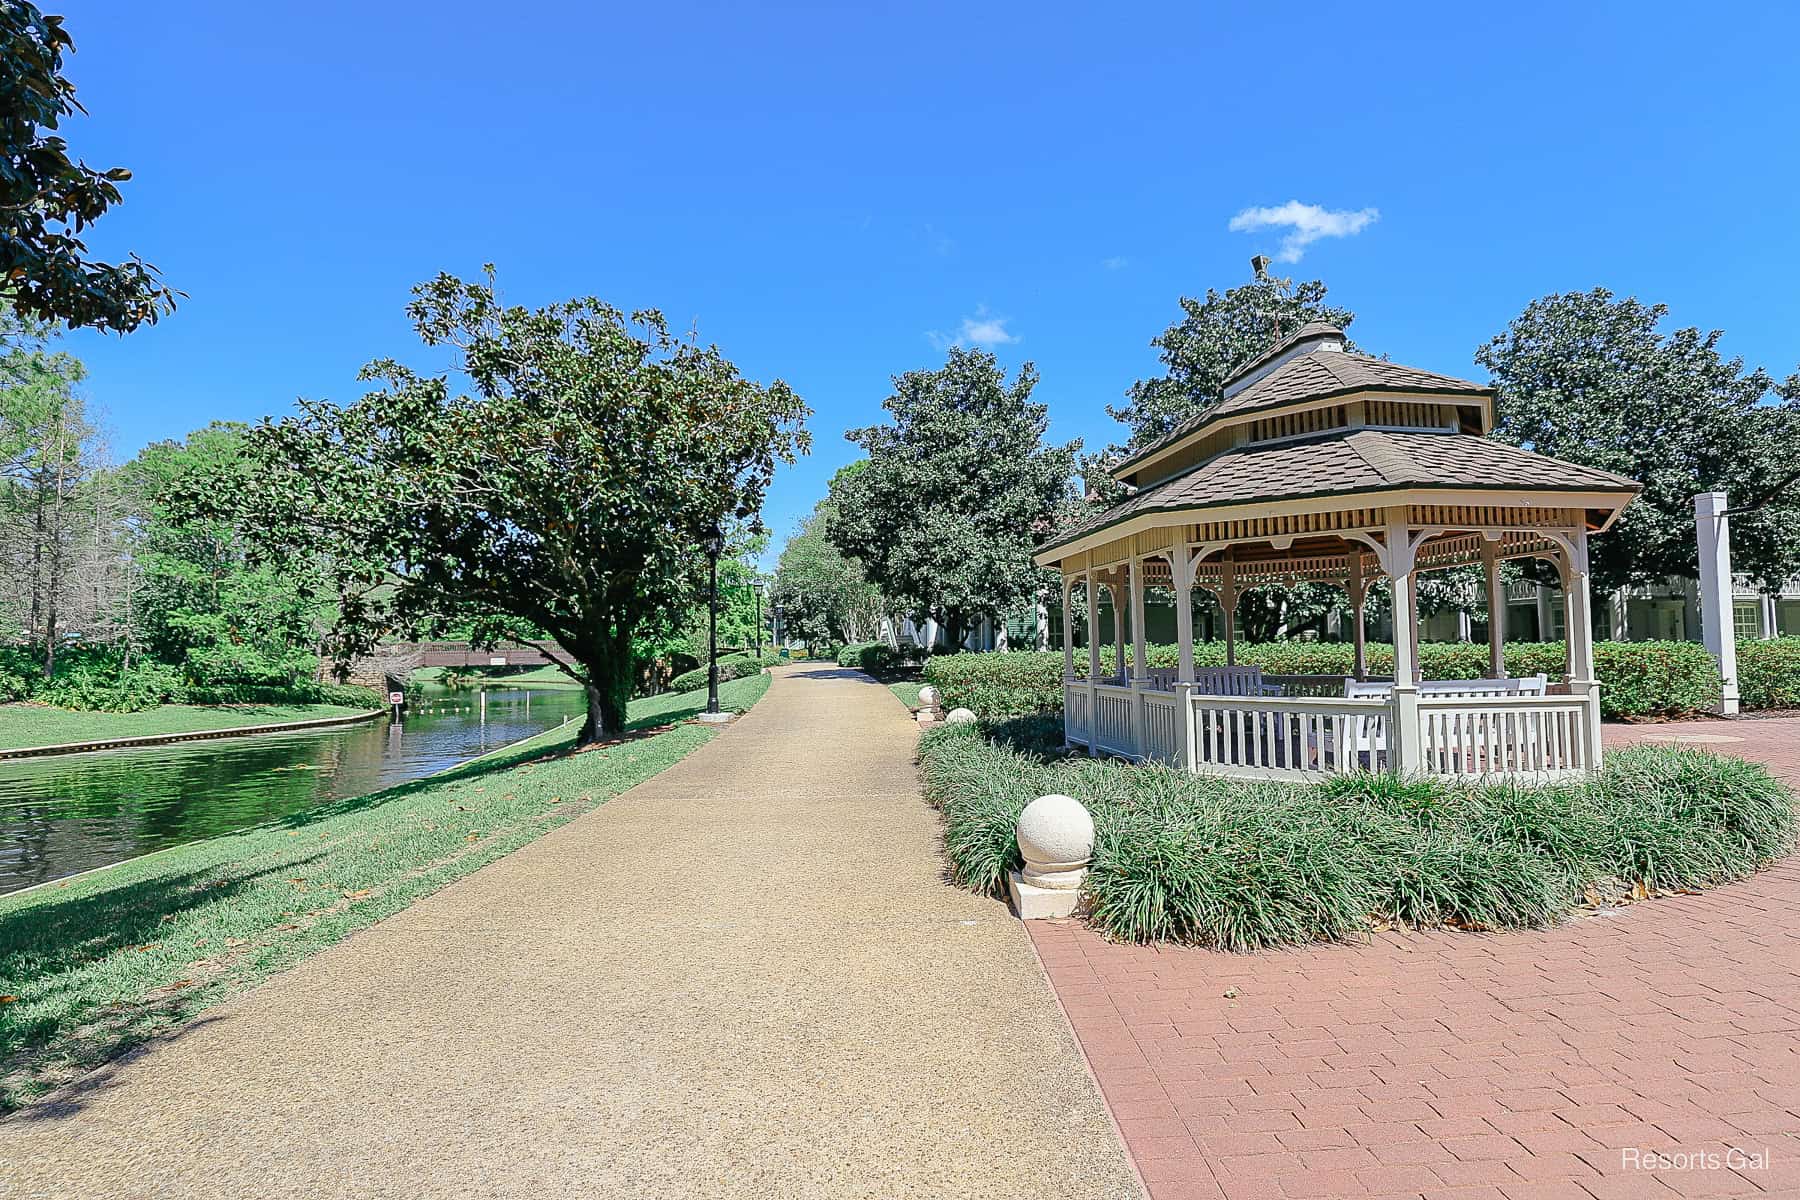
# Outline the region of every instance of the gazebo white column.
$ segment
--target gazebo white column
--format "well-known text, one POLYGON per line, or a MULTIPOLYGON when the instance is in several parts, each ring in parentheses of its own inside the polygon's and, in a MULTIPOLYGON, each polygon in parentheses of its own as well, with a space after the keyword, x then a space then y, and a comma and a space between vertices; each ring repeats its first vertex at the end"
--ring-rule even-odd
POLYGON ((1132 680, 1140 684, 1147 684, 1149 680, 1145 631, 1145 583, 1143 561, 1142 557, 1133 557, 1130 562, 1129 586, 1132 651, 1132 680))
POLYGON ((1234 559, 1228 549, 1222 568, 1220 589, 1218 595, 1225 626, 1226 666, 1235 666, 1235 617, 1238 599, 1238 593, 1234 559))
POLYGON ((1362 555, 1360 547, 1351 543, 1348 547, 1348 575, 1347 588, 1352 610, 1353 652, 1353 677, 1359 681, 1367 678, 1365 608, 1368 582, 1364 579, 1362 555))
POLYGON ((1504 661, 1504 645, 1506 622, 1506 605, 1503 582, 1500 569, 1499 546, 1497 541, 1483 538, 1481 550, 1487 596, 1490 662, 1489 678, 1502 679, 1508 677, 1504 661))
POLYGON ((1126 665, 1126 636, 1125 615, 1128 604, 1122 583, 1126 576, 1126 568, 1122 565, 1113 568, 1108 586, 1112 607, 1115 656, 1114 663, 1116 681, 1122 684, 1129 680, 1130 675, 1126 665))
POLYGON ((1572 534, 1570 549, 1564 559, 1563 584, 1565 608, 1565 630, 1571 694, 1584 697, 1587 703, 1588 765, 1590 769, 1599 767, 1602 759, 1602 739, 1599 688, 1594 669, 1590 574, 1586 529, 1578 529, 1572 534))
POLYGON ((1065 573, 1062 577, 1062 601, 1064 677, 1068 679, 1074 679, 1073 639, 1072 578, 1065 573))
POLYGON ((1090 565, 1085 574, 1085 586, 1087 611, 1086 622, 1088 653, 1086 748, 1089 756, 1097 756, 1095 730, 1097 726, 1098 704, 1097 686, 1100 672, 1100 664, 1098 634, 1098 606, 1095 574, 1090 565))
POLYGON ((1197 767, 1194 751, 1194 718, 1190 699, 1195 685, 1192 600, 1194 579, 1201 551, 1177 547, 1168 554, 1176 600, 1176 618, 1178 653, 1177 675, 1174 690, 1176 694, 1181 760, 1186 769, 1193 770, 1197 767))
POLYGON ((1390 509, 1384 537, 1383 567, 1391 582, 1395 676, 1387 739, 1391 768, 1406 776, 1422 772, 1423 764, 1418 703, 1416 632, 1417 625, 1415 551, 1405 509, 1390 509))

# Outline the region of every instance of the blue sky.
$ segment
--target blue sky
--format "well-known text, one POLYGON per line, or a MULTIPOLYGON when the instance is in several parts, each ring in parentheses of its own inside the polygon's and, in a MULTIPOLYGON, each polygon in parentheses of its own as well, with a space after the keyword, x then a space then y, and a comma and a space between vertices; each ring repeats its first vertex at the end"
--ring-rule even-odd
POLYGON ((891 374, 940 362, 943 340, 972 334, 1010 363, 1036 361, 1057 436, 1102 444, 1119 436, 1103 407, 1156 365, 1148 340, 1177 315, 1177 297, 1243 281, 1251 253, 1280 251, 1287 229, 1232 230, 1237 213, 1292 202, 1346 215, 1282 271, 1326 280, 1364 347, 1433 370, 1479 377, 1470 355, 1536 295, 1598 285, 1670 305, 1675 322, 1726 329, 1728 350, 1785 375, 1796 366, 1800 95, 1791 86, 1800 7, 1781 5, 1066 6, 477 5, 472 3, 132 4, 67 0, 73 76, 92 115, 65 130, 90 163, 132 167, 126 203, 92 231, 97 253, 139 252, 190 296, 176 316, 128 338, 73 335, 120 455, 211 421, 285 413, 296 396, 354 399, 358 365, 382 354, 429 366, 401 314, 409 286, 441 269, 471 274, 493 260, 508 299, 531 304, 591 292, 624 307, 654 306, 718 344, 753 378, 787 378, 813 406, 814 455, 777 481, 767 513, 777 544, 853 451, 841 431, 877 420, 891 374))

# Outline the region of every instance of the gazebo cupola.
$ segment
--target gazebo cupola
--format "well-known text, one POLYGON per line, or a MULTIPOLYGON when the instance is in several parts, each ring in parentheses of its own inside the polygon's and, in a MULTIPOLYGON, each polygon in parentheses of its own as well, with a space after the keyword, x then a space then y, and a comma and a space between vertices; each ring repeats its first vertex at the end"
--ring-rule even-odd
POLYGON ((1107 511, 1059 535, 1037 553, 1038 563, 1062 570, 1066 613, 1077 585, 1092 599, 1106 586, 1133 629, 1132 670, 1124 673, 1124 621, 1118 622, 1120 674, 1102 682, 1097 641, 1090 635, 1087 678, 1078 677, 1065 621, 1065 705, 1070 740, 1096 750, 1182 760, 1194 767, 1261 776, 1301 775, 1360 766, 1416 772, 1546 775, 1586 772, 1599 762, 1598 699, 1592 664, 1587 538, 1608 528, 1639 489, 1633 481, 1491 440, 1495 394, 1489 387, 1355 353, 1340 328, 1313 321, 1238 367, 1225 383, 1221 400, 1119 463, 1112 474, 1136 492, 1107 511), (1245 587, 1290 580, 1344 586, 1353 612, 1354 674, 1273 681, 1236 664, 1232 614, 1245 587), (1418 671, 1416 582, 1419 572, 1464 565, 1484 567, 1490 607, 1490 671, 1484 680, 1428 681, 1418 671), (1499 562, 1528 556, 1549 559, 1564 580, 1569 669, 1554 685, 1507 679, 1502 654, 1504 611, 1499 562), (1368 586, 1383 577, 1391 583, 1396 667, 1392 681, 1368 679, 1362 614, 1368 586), (1174 672, 1152 672, 1143 658, 1143 603, 1149 585, 1174 589, 1180 657, 1174 672), (1227 669, 1196 673, 1192 644, 1192 590, 1212 591, 1225 613, 1227 669))

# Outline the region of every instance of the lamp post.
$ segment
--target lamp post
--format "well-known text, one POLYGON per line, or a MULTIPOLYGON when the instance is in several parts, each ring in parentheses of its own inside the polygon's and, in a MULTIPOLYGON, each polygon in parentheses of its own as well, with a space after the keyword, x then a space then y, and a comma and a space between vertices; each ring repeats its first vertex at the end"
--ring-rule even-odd
POLYGON ((717 637, 718 561, 723 548, 723 535, 716 524, 704 541, 704 548, 709 560, 710 581, 709 592, 709 649, 707 713, 716 714, 720 713, 718 688, 717 637))
POLYGON ((762 624, 761 601, 765 584, 761 576, 753 577, 750 584, 755 604, 755 653, 759 659, 762 655, 762 624))

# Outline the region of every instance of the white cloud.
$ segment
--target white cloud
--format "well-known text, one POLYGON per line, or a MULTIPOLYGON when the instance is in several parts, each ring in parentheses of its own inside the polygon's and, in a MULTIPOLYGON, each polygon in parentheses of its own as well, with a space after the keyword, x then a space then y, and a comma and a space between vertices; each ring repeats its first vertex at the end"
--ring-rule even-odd
POLYGON ((1102 260, 1101 265, 1104 269, 1111 271, 1121 269, 1128 265, 1130 261, 1129 258, 1122 256, 1111 256, 1102 260))
POLYGON ((984 305, 978 307, 974 315, 962 318, 958 331, 952 334, 934 330, 926 332, 926 336, 940 351, 955 346, 972 345, 986 349, 1018 342, 1019 337, 1006 328, 1009 318, 992 316, 984 305))
POLYGON ((1321 238, 1354 236, 1378 219, 1379 211, 1373 207, 1356 210, 1329 210, 1319 206, 1292 200, 1280 206, 1246 208, 1230 220, 1229 229, 1237 233, 1284 228, 1290 230, 1282 241, 1275 260, 1285 263, 1299 262, 1307 246, 1321 238))

